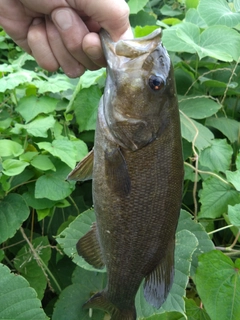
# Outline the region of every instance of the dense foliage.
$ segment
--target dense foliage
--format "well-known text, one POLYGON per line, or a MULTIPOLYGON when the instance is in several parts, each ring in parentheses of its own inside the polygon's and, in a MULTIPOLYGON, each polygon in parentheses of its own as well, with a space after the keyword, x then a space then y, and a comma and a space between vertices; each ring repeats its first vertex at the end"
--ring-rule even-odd
MULTIPOLYGON (((81 308, 82 304, 95 292, 103 288, 106 279, 105 272, 97 272, 76 254, 75 243, 90 227, 94 219, 90 182, 76 183, 66 181, 67 175, 92 147, 98 102, 102 94, 106 75, 104 69, 87 73, 79 80, 71 80, 61 73, 50 74, 39 68, 33 59, 16 47, 4 31, 0 31, 0 242, 0 319, 40 319, 67 320, 83 319, 106 320, 110 317, 97 310, 87 311, 81 308)), ((235 320, 240 319, 240 261, 239 257, 240 227, 240 101, 240 68, 239 64, 240 50, 240 1, 213 0, 128 0, 131 11, 130 21, 136 36, 146 35, 158 26, 163 28, 163 42, 170 54, 174 67, 179 101, 185 165, 184 191, 182 209, 176 236, 175 269, 175 281, 167 300, 159 311, 147 304, 140 289, 135 300, 139 319, 158 320, 176 320, 180 319, 201 320, 235 320)))

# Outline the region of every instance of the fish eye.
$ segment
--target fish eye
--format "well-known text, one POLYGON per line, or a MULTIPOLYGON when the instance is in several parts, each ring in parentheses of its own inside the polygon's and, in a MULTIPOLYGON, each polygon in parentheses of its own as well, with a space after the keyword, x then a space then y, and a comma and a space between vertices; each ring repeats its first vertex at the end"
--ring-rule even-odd
POLYGON ((148 83, 151 89, 154 89, 152 90, 157 91, 161 89, 165 86, 165 82, 163 78, 159 76, 151 75, 149 78, 148 83))

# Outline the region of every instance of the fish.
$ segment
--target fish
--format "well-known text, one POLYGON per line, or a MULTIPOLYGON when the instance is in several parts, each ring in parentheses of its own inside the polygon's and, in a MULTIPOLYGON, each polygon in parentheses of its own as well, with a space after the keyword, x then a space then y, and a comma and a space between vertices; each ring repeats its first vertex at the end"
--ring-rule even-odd
POLYGON ((161 29, 157 29, 147 36, 114 42, 106 31, 102 29, 99 34, 107 64, 107 77, 104 93, 99 104, 94 144, 94 148, 69 175, 67 179, 83 181, 92 178, 93 201, 96 220, 89 232, 80 239, 76 246, 79 255, 96 268, 106 267, 107 275, 107 284, 104 290, 95 294, 84 304, 83 308, 96 308, 104 310, 111 315, 111 320, 135 320, 137 316, 135 301, 136 293, 144 280, 144 296, 148 303, 157 308, 161 307, 168 295, 174 279, 174 263, 175 233, 181 206, 183 178, 183 162, 179 113, 173 69, 168 53, 161 40, 161 29))

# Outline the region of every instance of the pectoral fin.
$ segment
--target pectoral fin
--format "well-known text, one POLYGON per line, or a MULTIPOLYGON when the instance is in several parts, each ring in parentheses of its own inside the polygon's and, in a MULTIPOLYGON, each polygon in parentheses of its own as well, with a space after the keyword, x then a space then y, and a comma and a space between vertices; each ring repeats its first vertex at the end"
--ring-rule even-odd
POLYGON ((93 148, 77 165, 74 170, 73 169, 67 177, 67 180, 83 181, 90 180, 92 179, 93 163, 94 155, 93 148))
POLYGON ((98 240, 96 223, 93 223, 91 230, 84 235, 78 242, 76 246, 78 254, 83 257, 86 261, 87 262, 96 268, 100 269, 104 267, 105 264, 104 264, 101 250, 100 245, 98 240))
POLYGON ((114 191, 118 196, 122 197, 127 196, 130 192, 131 186, 131 182, 126 162, 124 157, 120 149, 121 148, 115 148, 110 151, 105 151, 105 170, 107 177, 107 181, 110 189, 114 191))
POLYGON ((174 251, 175 241, 173 240, 170 244, 167 251, 166 255, 156 268, 154 269, 152 273, 148 275, 145 279, 144 290, 144 296, 147 301, 156 308, 160 308, 166 299, 171 288, 173 282, 174 274, 174 251))

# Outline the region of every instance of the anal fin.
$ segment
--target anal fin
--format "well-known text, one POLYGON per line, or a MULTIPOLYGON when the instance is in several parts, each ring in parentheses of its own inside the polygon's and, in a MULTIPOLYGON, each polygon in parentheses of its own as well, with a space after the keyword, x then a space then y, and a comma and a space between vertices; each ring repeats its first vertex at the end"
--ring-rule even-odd
POLYGON ((129 308, 123 309, 118 309, 107 297, 105 291, 103 291, 97 293, 90 298, 83 306, 84 309, 89 308, 94 308, 103 310, 107 312, 111 315, 111 320, 136 320, 136 310, 134 304, 129 308))
POLYGON ((91 180, 92 178, 93 167, 94 153, 93 148, 77 165, 70 173, 67 177, 67 180, 82 181, 91 180))
POLYGON ((156 308, 160 308, 165 301, 171 288, 173 283, 174 273, 174 256, 175 238, 169 244, 166 254, 157 267, 145 278, 144 289, 144 296, 147 301, 156 308))
POLYGON ((102 253, 101 250, 97 235, 97 230, 96 223, 93 223, 91 230, 88 232, 78 241, 76 246, 78 254, 83 257, 86 261, 87 262, 96 268, 100 269, 104 267, 105 265, 103 261, 102 253))

